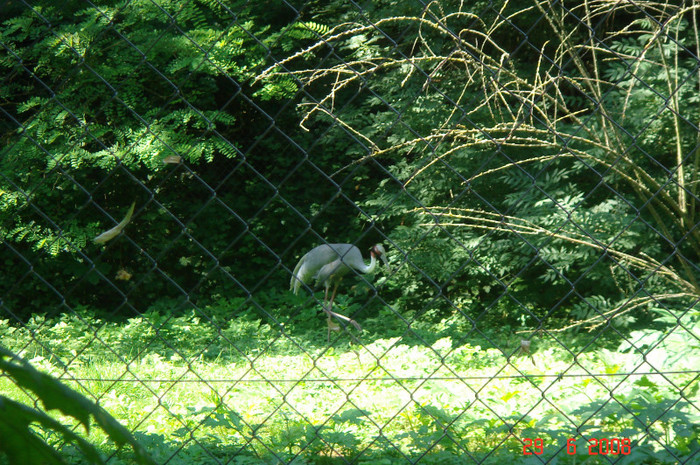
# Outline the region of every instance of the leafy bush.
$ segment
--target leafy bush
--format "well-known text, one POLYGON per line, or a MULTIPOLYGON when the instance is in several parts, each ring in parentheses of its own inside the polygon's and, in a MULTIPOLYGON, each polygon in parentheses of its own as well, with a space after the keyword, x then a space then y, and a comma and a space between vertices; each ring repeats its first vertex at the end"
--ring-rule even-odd
POLYGON ((314 93, 305 106, 304 122, 330 123, 329 142, 345 131, 366 147, 333 177, 352 176, 371 167, 386 171, 382 182, 369 186, 359 205, 377 215, 365 220, 371 225, 379 220, 398 249, 394 256, 405 265, 390 283, 400 311, 463 313, 466 319, 495 323, 506 313, 512 325, 519 320, 536 327, 547 318, 569 319, 571 314, 593 329, 614 316, 618 325, 652 321, 651 307, 658 302, 681 311, 699 296, 697 257, 700 250, 696 228, 698 158, 696 154, 698 107, 679 103, 696 100, 698 34, 691 26, 692 9, 640 9, 630 13, 623 4, 588 9, 582 3, 563 13, 537 2, 532 10, 515 1, 501 10, 435 1, 419 13, 401 15, 385 9, 370 10, 368 23, 348 22, 333 30, 332 34, 265 71, 258 79, 289 75, 282 67, 298 66, 330 45, 344 52, 335 63, 296 70, 294 74, 314 93), (530 36, 519 35, 534 13, 546 27, 530 36), (602 16, 616 20, 600 23, 602 16))
MULTIPOLYGON (((289 145, 283 137, 264 137, 273 113, 276 125, 285 126, 290 112, 280 111, 278 101, 292 97, 298 90, 293 80, 279 77, 253 84, 256 71, 272 57, 328 31, 323 24, 296 20, 293 10, 238 2, 166 2, 136 1, 125 3, 103 0, 87 5, 71 1, 68 6, 40 0, 30 7, 12 3, 0 18, 0 67, 7 78, 2 90, 5 142, 0 152, 0 236, 5 243, 0 260, 7 274, 23 278, 0 284, 4 302, 20 319, 41 308, 56 313, 84 305, 98 305, 131 317, 164 296, 216 297, 242 295, 259 284, 278 257, 260 252, 261 239, 277 245, 290 239, 278 226, 278 215, 286 205, 271 188, 297 163, 292 157, 277 156, 289 145), (118 222, 132 202, 137 203, 133 218, 124 234, 100 247, 91 240, 118 222), (138 308, 119 307, 127 293, 138 308), (230 276, 245 277, 236 283, 230 276), (242 20, 232 21, 233 12, 242 20)), ((305 195, 318 197, 319 192, 289 185, 287 198, 301 204, 305 195)))

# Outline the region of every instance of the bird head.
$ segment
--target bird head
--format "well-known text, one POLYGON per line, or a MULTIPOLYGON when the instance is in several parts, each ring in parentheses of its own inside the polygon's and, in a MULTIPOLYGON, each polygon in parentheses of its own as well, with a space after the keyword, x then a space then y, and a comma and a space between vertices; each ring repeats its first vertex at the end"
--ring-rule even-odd
POLYGON ((391 269, 387 259, 385 250, 382 244, 377 244, 370 249, 370 253, 372 256, 379 257, 382 261, 389 271, 391 271, 391 269))

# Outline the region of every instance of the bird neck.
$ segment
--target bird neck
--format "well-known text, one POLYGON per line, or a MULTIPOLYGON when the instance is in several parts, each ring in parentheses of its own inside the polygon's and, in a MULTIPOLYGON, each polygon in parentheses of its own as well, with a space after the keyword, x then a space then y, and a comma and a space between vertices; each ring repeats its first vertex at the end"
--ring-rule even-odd
POLYGON ((361 271, 364 273, 371 273, 376 268, 377 262, 375 252, 372 250, 370 253, 370 261, 369 265, 366 265, 364 269, 361 271))

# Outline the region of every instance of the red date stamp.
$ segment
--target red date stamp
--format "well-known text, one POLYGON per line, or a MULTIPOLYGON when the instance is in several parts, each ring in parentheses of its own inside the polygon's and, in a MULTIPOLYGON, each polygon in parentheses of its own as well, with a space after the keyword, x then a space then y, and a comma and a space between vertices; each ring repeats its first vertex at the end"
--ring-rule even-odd
MULTIPOLYGON (((588 455, 629 455, 631 452, 631 440, 628 438, 591 438, 587 440, 588 444, 588 455)), ((523 438, 523 455, 541 455, 544 451, 544 440, 541 438, 523 438)), ((577 453, 577 446, 575 438, 568 438, 566 446, 566 454, 573 455, 577 453)))

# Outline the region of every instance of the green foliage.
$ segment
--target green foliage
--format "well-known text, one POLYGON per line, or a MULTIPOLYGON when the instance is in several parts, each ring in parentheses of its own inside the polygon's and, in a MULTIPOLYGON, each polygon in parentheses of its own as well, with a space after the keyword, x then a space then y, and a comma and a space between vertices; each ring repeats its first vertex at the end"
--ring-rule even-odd
MULTIPOLYGON (((365 2, 307 2, 298 10, 288 2, 103 0, 92 3, 35 1, 31 6, 9 1, 0 19, 0 68, 6 77, 1 90, 3 142, 0 152, 0 265, 9 279, 0 281, 0 306, 9 319, 0 321, 2 340, 49 374, 88 380, 105 409, 138 430, 137 437, 159 461, 254 463, 262 461, 462 463, 466 450, 480 463, 528 462, 516 437, 545 437, 547 458, 570 464, 582 457, 562 457, 561 448, 568 438, 624 436, 635 440, 634 454, 620 463, 673 463, 697 452, 697 416, 687 400, 698 393, 695 374, 641 375, 671 365, 690 371, 697 365, 697 274, 698 96, 696 11, 605 4, 606 12, 572 4, 570 14, 542 3, 494 2, 365 2), (395 272, 372 279, 373 287, 350 276, 335 303, 341 313, 362 316, 363 333, 338 333, 327 348, 319 294, 292 296, 285 289, 296 258, 322 240, 385 243, 395 272), (513 331, 584 325, 603 331, 578 335, 588 353, 562 349, 560 340, 531 359, 512 355, 513 331), (550 378, 579 368, 606 376, 550 378), (131 205, 135 207, 126 227, 117 225, 131 205), (132 375, 149 383, 113 382, 132 375), (109 241, 93 240, 109 230, 117 232, 109 241)), ((7 451, 15 461, 57 460, 39 433, 53 430, 73 445, 62 448, 69 457, 102 455, 56 419, 17 401, 23 394, 10 384, 2 429, 38 446, 7 451)), ((91 429, 89 440, 125 442, 119 432, 91 429)), ((87 428, 92 416, 69 409, 62 412, 87 428)))
MULTIPOLYGON (((369 227, 378 223, 401 251, 394 256, 405 264, 386 285, 396 309, 425 317, 437 306, 442 317, 456 310, 473 319, 536 326, 548 318, 547 326, 569 324, 572 316, 594 328, 614 315, 618 327, 652 322, 651 307, 660 300, 680 312, 700 295, 696 259, 700 253, 700 234, 695 230, 698 186, 697 125, 700 115, 696 102, 698 89, 697 62, 688 51, 697 49, 699 37, 682 11, 660 13, 647 9, 607 24, 605 30, 587 29, 582 24, 599 24, 600 11, 576 7, 578 17, 536 7, 527 11, 519 2, 503 6, 508 16, 484 5, 469 6, 448 1, 431 3, 424 11, 407 13, 391 2, 364 12, 370 21, 345 23, 306 53, 292 55, 284 62, 314 95, 305 104, 305 126, 332 124, 323 142, 336 145, 346 132, 354 137, 342 150, 355 158, 333 174, 334 178, 366 176, 358 198, 365 214, 357 219, 369 227), (512 37, 513 25, 526 24, 535 15, 549 26, 527 37, 529 47, 520 47, 523 37, 512 37), (337 61, 307 68, 300 62, 330 43, 340 55, 337 61), (375 178, 366 175, 379 165, 382 173, 375 178)), ((290 76, 276 69, 265 76, 290 76)))
MULTIPOLYGON (((88 432, 91 425, 91 418, 119 448, 127 444, 133 447, 135 462, 139 464, 151 464, 155 463, 141 446, 126 429, 103 409, 88 399, 62 384, 54 378, 37 370, 29 363, 7 349, 0 347, 0 370, 21 389, 33 393, 37 399, 41 401, 45 410, 58 410, 64 415, 75 418, 88 432)), ((76 444, 87 463, 96 464, 105 463, 96 448, 69 428, 37 408, 33 408, 0 395, 0 429, 3 439, 0 443, 0 452, 4 452, 11 463, 40 463, 63 464, 62 454, 33 431, 30 425, 37 424, 44 432, 53 431, 61 435, 66 442, 76 444)))
MULTIPOLYGON (((168 317, 165 304, 127 322, 105 322, 88 309, 56 319, 38 318, 27 327, 14 327, 0 321, 0 335, 8 346, 21 348, 40 372, 24 363, 11 362, 10 376, 49 407, 57 405, 64 415, 60 423, 51 417, 27 416, 15 409, 2 417, 0 424, 16 421, 38 422, 35 436, 48 429, 62 432, 69 417, 84 425, 105 423, 83 399, 74 404, 76 393, 62 386, 56 394, 52 374, 80 382, 80 388, 100 398, 100 407, 136 431, 135 438, 157 463, 210 463, 212 459, 255 463, 271 460, 322 464, 333 452, 350 461, 360 458, 373 463, 400 463, 408 457, 428 463, 460 463, 466 449, 486 463, 526 463, 519 438, 543 438, 546 445, 543 457, 574 463, 574 457, 563 457, 560 450, 569 438, 576 438, 579 451, 587 451, 585 438, 628 438, 632 444, 632 455, 616 457, 637 464, 644 458, 663 465, 691 459, 698 445, 697 411, 689 401, 677 399, 679 385, 688 400, 697 395, 699 384, 692 370, 698 361, 690 357, 675 359, 690 341, 696 354, 697 314, 678 320, 654 341, 648 333, 614 352, 602 347, 580 352, 587 343, 562 349, 556 341, 542 341, 533 346, 533 358, 503 353, 512 340, 508 331, 481 339, 482 345, 460 343, 464 332, 454 325, 416 322, 421 336, 443 333, 430 341, 407 334, 389 338, 369 336, 382 322, 368 321, 369 330, 359 335, 364 345, 347 345, 353 339, 340 335, 331 348, 325 346, 324 318, 317 309, 313 322, 288 321, 283 339, 269 329, 269 320, 257 318, 254 307, 231 319, 226 310, 247 305, 241 298, 176 317, 168 317), (679 370, 661 375, 654 372, 668 355, 679 370)), ((91 426, 87 440, 98 445, 95 455, 110 455, 120 442, 91 426)), ((3 377, 3 408, 25 397, 19 387, 3 377)), ((278 320, 289 310, 269 303, 281 297, 272 295, 264 307, 278 320)), ((78 449, 63 445, 61 455, 86 464, 78 449)), ((113 460, 135 461, 123 450, 113 460)))
MULTIPOLYGON (((50 276, 56 291, 68 298, 71 307, 94 303, 111 309, 124 292, 147 306, 163 295, 172 295, 173 287, 200 289, 202 296, 244 293, 226 276, 247 274, 251 269, 232 258, 232 250, 255 250, 260 236, 276 244, 289 239, 277 226, 281 202, 271 202, 274 191, 261 178, 281 179, 296 160, 280 161, 277 154, 289 144, 266 135, 269 111, 283 127, 291 111, 279 112, 279 101, 295 96, 299 85, 291 78, 253 81, 259 71, 269 64, 270 54, 283 53, 328 33, 330 28, 319 22, 298 20, 292 10, 230 1, 227 5, 215 1, 167 2, 135 1, 122 3, 105 0, 86 5, 70 1, 70 7, 40 1, 28 6, 13 6, 16 14, 0 17, 0 68, 6 77, 0 98, 6 115, 0 159, 0 236, 10 247, 1 251, 0 259, 7 274, 30 278, 0 285, 4 303, 22 318, 39 307, 61 312, 46 276, 50 276), (92 239, 115 225, 132 201, 138 207, 126 234, 100 248, 92 239), (155 264, 174 281, 148 274, 155 264), (216 259, 225 265, 212 270, 216 259), (219 201, 211 202, 215 190, 219 201)), ((243 285, 253 287, 267 272, 258 266, 243 285)), ((293 188, 301 198, 318 194, 293 188)))

